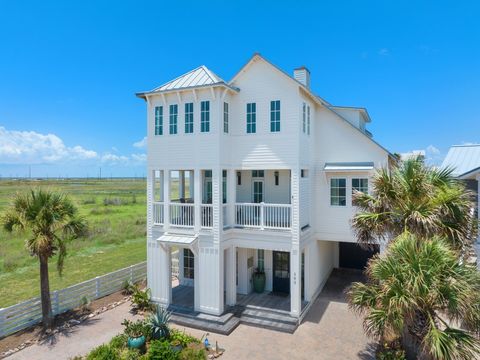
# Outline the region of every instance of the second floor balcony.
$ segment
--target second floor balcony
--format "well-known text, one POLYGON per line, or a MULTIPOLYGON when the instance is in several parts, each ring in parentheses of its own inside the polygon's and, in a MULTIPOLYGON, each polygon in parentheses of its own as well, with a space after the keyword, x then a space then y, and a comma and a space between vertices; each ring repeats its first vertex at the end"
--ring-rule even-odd
MULTIPOLYGON (((200 182, 201 186, 197 186, 202 193, 195 197, 193 184, 194 180, 193 171, 176 171, 169 174, 169 189, 166 197, 171 199, 165 202, 165 197, 152 201, 152 210, 153 224, 172 228, 209 229, 214 227, 214 214, 222 218, 222 222, 218 226, 224 229, 235 228, 266 230, 290 230, 292 222, 292 210, 290 202, 290 172, 286 170, 272 171, 274 170, 234 171, 235 177, 231 176, 230 180, 235 182, 235 186, 231 186, 229 195, 226 171, 223 171, 221 201, 218 212, 214 211, 211 172, 204 170, 196 176, 201 176, 200 182)), ((161 194, 165 193, 166 179, 161 174, 158 189, 162 189, 161 194)))

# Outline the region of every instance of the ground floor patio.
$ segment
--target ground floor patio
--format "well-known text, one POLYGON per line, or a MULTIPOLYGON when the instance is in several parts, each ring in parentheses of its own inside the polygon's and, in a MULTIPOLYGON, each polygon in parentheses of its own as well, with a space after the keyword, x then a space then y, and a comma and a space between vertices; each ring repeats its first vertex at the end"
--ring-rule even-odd
MULTIPOLYGON (((313 302, 310 310, 295 333, 291 334, 277 332, 264 328, 240 324, 234 332, 227 336, 210 332, 209 339, 212 344, 218 341, 219 346, 227 350, 220 359, 225 360, 250 359, 280 360, 287 359, 329 359, 374 359, 375 345, 364 336, 361 319, 353 314, 348 308, 344 293, 352 281, 362 281, 361 273, 353 271, 346 271, 335 269, 320 296, 313 302)), ((124 329, 121 323, 124 318, 135 318, 129 313, 130 305, 125 303, 96 317, 87 323, 74 327, 67 333, 57 335, 54 342, 33 345, 7 358, 14 360, 34 359, 38 360, 67 359, 88 353, 91 349, 109 340, 124 329)), ((206 332, 173 324, 173 326, 200 338, 206 332)))

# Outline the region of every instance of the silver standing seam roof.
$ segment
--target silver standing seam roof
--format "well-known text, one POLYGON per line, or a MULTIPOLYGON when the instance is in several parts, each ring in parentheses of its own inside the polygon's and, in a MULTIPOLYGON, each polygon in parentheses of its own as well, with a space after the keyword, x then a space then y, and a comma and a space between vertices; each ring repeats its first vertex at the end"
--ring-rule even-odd
POLYGON ((476 169, 480 167, 480 144, 473 144, 469 145, 455 145, 450 148, 442 164, 442 168, 450 167, 454 169, 452 175, 459 177, 476 169))

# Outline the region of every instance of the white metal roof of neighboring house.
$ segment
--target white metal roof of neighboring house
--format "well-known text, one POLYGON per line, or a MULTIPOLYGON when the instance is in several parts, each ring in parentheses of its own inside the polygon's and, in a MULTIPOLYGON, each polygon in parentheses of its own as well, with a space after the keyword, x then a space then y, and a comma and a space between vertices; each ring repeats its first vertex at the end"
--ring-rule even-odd
POLYGON ((330 163, 325 163, 324 170, 333 172, 340 171, 366 171, 371 170, 375 167, 373 162, 332 162, 330 163))
POLYGON ((472 171, 473 170, 480 167, 480 144, 473 144, 469 145, 455 145, 450 148, 442 164, 442 167, 449 167, 454 168, 453 175, 456 176, 461 176, 472 171))

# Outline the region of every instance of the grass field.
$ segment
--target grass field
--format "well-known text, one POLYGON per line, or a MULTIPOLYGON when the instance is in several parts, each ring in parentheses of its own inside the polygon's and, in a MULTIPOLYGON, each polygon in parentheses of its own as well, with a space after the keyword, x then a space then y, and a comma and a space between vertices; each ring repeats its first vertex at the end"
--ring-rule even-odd
MULTIPOLYGON (((51 290, 58 289, 146 260, 146 181, 137 179, 73 180, 48 180, 30 181, 26 180, 10 181, 0 181, 0 214, 6 208, 16 192, 28 191, 31 187, 42 187, 54 189, 67 193, 77 205, 81 214, 85 216, 89 225, 89 230, 86 236, 71 242, 68 246, 68 253, 62 278, 56 272, 56 258, 52 258, 50 264, 50 280, 51 290)), ((17 233, 9 234, 0 228, 0 308, 8 306, 39 295, 39 267, 37 259, 29 255, 24 246, 28 233, 17 233)))

